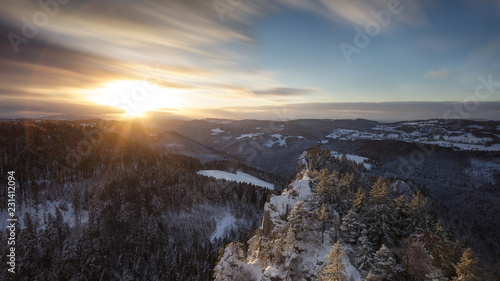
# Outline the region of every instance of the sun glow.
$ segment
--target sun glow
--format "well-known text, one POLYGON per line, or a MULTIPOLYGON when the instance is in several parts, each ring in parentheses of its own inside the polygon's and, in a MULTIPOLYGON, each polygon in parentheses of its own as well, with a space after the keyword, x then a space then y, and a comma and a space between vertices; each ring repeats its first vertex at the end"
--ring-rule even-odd
POLYGON ((157 109, 166 108, 179 107, 179 102, 178 93, 174 92, 173 90, 164 88, 152 83, 145 81, 122 80, 108 83, 101 88, 94 90, 92 100, 100 104, 106 105, 122 109, 125 111, 124 116, 133 118, 136 117, 143 117, 148 111, 152 111, 157 109))

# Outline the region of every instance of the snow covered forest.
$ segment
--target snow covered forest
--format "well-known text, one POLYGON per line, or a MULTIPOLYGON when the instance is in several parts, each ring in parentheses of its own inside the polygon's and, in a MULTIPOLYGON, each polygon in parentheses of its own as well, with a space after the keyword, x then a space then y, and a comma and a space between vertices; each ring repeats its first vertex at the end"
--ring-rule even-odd
POLYGON ((329 150, 314 148, 301 156, 296 180, 279 196, 273 196, 266 205, 262 224, 246 244, 232 243, 227 246, 216 267, 215 280, 418 280, 495 280, 499 277, 492 272, 498 269, 482 264, 472 251, 454 237, 453 231, 442 224, 432 210, 427 199, 421 192, 401 181, 390 183, 382 178, 367 177, 363 166, 347 159, 332 156, 329 150))
MULTIPOLYGON (((137 144, 115 134, 99 131, 101 139, 92 147, 92 153, 82 157, 81 162, 73 167, 66 165, 67 148, 76 147, 79 141, 86 138, 81 127, 62 123, 46 122, 39 124, 26 124, 3 121, 0 125, 0 164, 2 185, 6 180, 7 171, 15 169, 17 177, 17 213, 23 229, 17 229, 18 240, 18 280, 211 280, 219 249, 233 240, 245 241, 249 231, 258 227, 263 213, 263 206, 273 191, 249 184, 218 180, 197 174, 200 169, 215 169, 232 166, 231 163, 218 162, 213 165, 202 165, 198 159, 174 154, 169 154, 137 144), (234 219, 230 227, 222 230, 219 237, 212 236, 221 220, 230 215, 234 219)), ((6 222, 7 206, 5 188, 0 195, 0 210, 2 224, 6 222)), ((1 253, 7 253, 7 233, 3 224, 0 236, 1 253)), ((2 254, 0 264, 6 264, 8 258, 2 254)), ((274 176, 276 187, 284 185, 274 176)), ((258 175, 263 178, 264 171, 258 175)))
MULTIPOLYGON (((17 230, 17 274, 2 280, 253 280, 499 280, 497 249, 499 242, 494 236, 497 229, 494 209, 484 209, 486 215, 479 217, 473 213, 463 218, 460 212, 443 211, 456 195, 461 198, 470 193, 454 195, 450 187, 432 190, 413 181, 396 177, 380 177, 377 173, 381 160, 365 162, 368 158, 347 156, 317 147, 310 148, 295 161, 297 174, 290 180, 242 163, 236 158, 209 148, 173 132, 150 134, 133 128, 128 131, 64 121, 18 121, 0 123, 0 180, 5 186, 8 171, 16 171, 16 214, 21 226, 17 230), (470 221, 490 222, 489 228, 476 231, 468 226, 470 221)), ((6 188, 1 188, 0 196, 0 252, 8 253, 7 206, 6 188)), ((488 181, 485 187, 473 189, 477 193, 453 208, 482 207, 475 200, 496 200, 494 196, 485 198, 484 194, 495 194, 495 181, 488 181)), ((412 177, 422 176, 440 178, 439 170, 421 166, 412 177)), ((382 146, 373 148, 371 160, 390 155, 382 146)), ((7 256, 1 255, 0 263, 7 264, 7 256)), ((278 145, 273 148, 279 151, 287 147, 278 145)), ((441 152, 437 151, 433 158, 440 158, 441 152)), ((465 178, 463 174, 450 182, 465 178)), ((340 142, 336 148, 344 149, 340 142)))

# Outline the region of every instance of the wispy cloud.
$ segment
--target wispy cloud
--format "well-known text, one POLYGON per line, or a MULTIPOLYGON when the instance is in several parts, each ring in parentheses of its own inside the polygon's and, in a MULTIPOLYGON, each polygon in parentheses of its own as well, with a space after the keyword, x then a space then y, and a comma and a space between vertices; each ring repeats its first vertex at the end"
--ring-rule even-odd
MULTIPOLYGON (((454 107, 458 103, 454 102, 386 102, 378 103, 368 102, 366 103, 304 103, 288 104, 281 106, 250 106, 228 107, 213 109, 203 109, 198 112, 199 116, 208 116, 222 118, 247 119, 254 119, 275 120, 278 112, 280 119, 315 118, 322 119, 348 119, 363 118, 372 120, 387 121, 416 120, 422 119, 441 118, 446 117, 445 113, 454 107)), ((471 112, 470 118, 496 120, 500 120, 498 113, 498 108, 500 108, 500 102, 483 102, 478 105, 478 110, 471 112)))
POLYGON ((448 78, 450 74, 451 73, 449 69, 445 68, 440 68, 442 69, 435 70, 431 70, 423 74, 422 78, 435 79, 441 79, 448 78))
MULTIPOLYGON (((290 0, 247 0, 236 6, 221 20, 210 0, 171 0, 153 1, 117 0, 75 1, 59 5, 58 10, 48 17, 48 24, 37 26, 37 33, 26 42, 19 45, 19 54, 15 53, 9 40, 0 40, 0 104, 11 106, 4 112, 62 112, 83 111, 90 107, 86 94, 111 82, 127 80, 140 81, 154 75, 152 82, 167 90, 164 98, 166 102, 174 96, 200 106, 213 107, 244 105, 272 105, 303 101, 333 101, 335 89, 351 89, 348 81, 353 70, 336 69, 332 62, 332 75, 338 70, 339 84, 330 87, 331 92, 327 92, 331 77, 317 79, 306 74, 291 85, 286 68, 274 67, 280 63, 267 63, 266 50, 259 45, 260 34, 256 27, 259 19, 272 16, 284 10, 306 11, 316 17, 347 29, 357 26, 362 27, 373 19, 373 13, 386 9, 390 0, 341 0, 337 1, 319 0, 304 1, 290 0)), ((44 11, 35 0, 1 0, 0 5, 0 34, 5 39, 9 31, 23 36, 23 17, 32 22, 35 14, 44 11)), ((390 30, 408 26, 423 25, 427 22, 426 13, 435 1, 400 1, 404 8, 400 14, 391 16, 390 30)), ((500 42, 497 38, 470 54, 470 65, 481 65, 497 57, 500 42)), ((430 79, 444 79, 452 74, 448 68, 425 72, 422 77, 430 79)), ((445 53, 452 49, 443 39, 435 49, 445 53)), ((346 115, 351 114, 331 104, 332 108, 321 112, 342 112, 346 115)), ((90 112, 106 114, 110 108, 101 108, 90 112)), ((436 37, 432 37, 425 44, 430 49, 436 37)), ((234 113, 257 112, 248 108, 244 112, 234 108, 234 113)), ((416 77, 434 66, 429 66, 418 71, 416 77)), ((353 81, 352 92, 362 92, 353 81)), ((304 104, 299 111, 304 114, 310 105, 304 104)), ((368 111, 351 108, 351 112, 363 113, 368 111)), ((324 104, 309 108, 313 113, 324 104)), ((295 58, 291 57, 286 63, 293 64, 295 58)), ((270 109, 262 106, 260 112, 270 109)), ((352 68, 363 69, 361 64, 352 68)), ((317 57, 329 61, 326 57, 317 57)))
POLYGON ((258 90, 252 91, 254 95, 261 96, 276 96, 287 97, 300 96, 309 95, 317 92, 320 90, 313 88, 307 88, 303 89, 297 88, 288 88, 283 87, 279 88, 274 88, 263 90, 258 90))
POLYGON ((324 0, 302 1, 287 0, 281 0, 282 3, 302 9, 312 11, 324 17, 336 22, 346 22, 352 25, 364 27, 368 22, 376 20, 372 14, 388 9, 388 3, 395 3, 402 8, 402 12, 396 15, 391 15, 390 26, 386 26, 384 31, 396 29, 402 24, 411 25, 425 25, 428 21, 425 15, 425 5, 419 1, 400 1, 370 0, 340 0, 336 1, 324 0))

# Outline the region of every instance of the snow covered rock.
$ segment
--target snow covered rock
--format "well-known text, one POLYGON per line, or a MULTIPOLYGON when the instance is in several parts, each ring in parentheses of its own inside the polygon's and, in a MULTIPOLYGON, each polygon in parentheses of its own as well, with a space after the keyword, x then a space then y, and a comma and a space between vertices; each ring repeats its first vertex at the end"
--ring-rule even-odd
MULTIPOLYGON (((227 246, 215 270, 215 280, 254 280, 259 281, 314 280, 318 277, 318 273, 326 265, 326 257, 337 239, 337 232, 334 227, 324 229, 318 215, 318 201, 310 186, 311 181, 308 175, 308 166, 305 153, 299 157, 297 178, 280 196, 273 196, 265 206, 262 224, 255 234, 248 242, 248 249, 245 253, 241 244, 232 243, 227 246)), ((347 255, 342 258, 347 277, 361 281, 359 272, 351 263, 347 255)), ((336 212, 332 209, 331 216, 338 216, 336 212)))

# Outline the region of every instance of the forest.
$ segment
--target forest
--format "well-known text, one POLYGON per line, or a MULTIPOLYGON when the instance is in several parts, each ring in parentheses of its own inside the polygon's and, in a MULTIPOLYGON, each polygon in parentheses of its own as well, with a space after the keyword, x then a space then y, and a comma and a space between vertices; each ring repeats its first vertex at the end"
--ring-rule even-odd
MULTIPOLYGON (((173 154, 135 143, 123 137, 99 128, 90 128, 69 123, 44 121, 40 122, 0 122, 0 180, 4 186, 7 182, 7 171, 15 171, 17 186, 16 190, 17 215, 23 227, 17 230, 17 275, 3 274, 12 280, 211 280, 219 249, 232 240, 246 241, 249 231, 259 227, 263 206, 273 191, 248 184, 218 180, 195 174, 199 169, 232 167, 237 168, 234 163, 201 164, 199 159, 173 154), (222 213, 228 213, 235 217, 235 225, 223 236, 209 239, 216 226, 216 218, 222 213)), ((7 231, 0 231, 0 251, 7 254, 7 231)), ((7 206, 6 188, 2 188, 0 195, 0 211, 5 213, 7 206)), ((285 181, 275 176, 268 176, 269 181, 274 179, 277 186, 283 186, 285 181)), ((0 263, 6 264, 8 258, 2 254, 0 263)))
POLYGON ((481 261, 467 243, 458 239, 453 228, 442 223, 428 198, 418 189, 402 182, 390 183, 382 177, 372 177, 366 174, 364 167, 343 157, 333 157, 328 149, 311 148, 302 158, 301 170, 297 175, 297 179, 281 196, 272 198, 266 205, 263 224, 246 243, 232 243, 227 246, 216 267, 215 280, 445 280, 499 280, 498 263, 489 264, 481 261))

